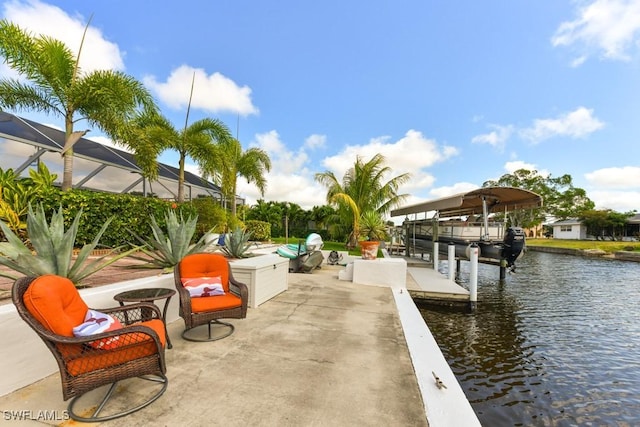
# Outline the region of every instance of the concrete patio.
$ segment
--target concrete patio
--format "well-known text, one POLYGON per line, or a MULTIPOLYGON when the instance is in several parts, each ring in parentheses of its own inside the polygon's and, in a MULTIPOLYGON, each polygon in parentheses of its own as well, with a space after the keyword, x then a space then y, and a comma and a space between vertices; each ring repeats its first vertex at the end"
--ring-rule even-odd
MULTIPOLYGON (((325 265, 311 274, 288 274, 289 289, 255 309, 250 308, 246 319, 229 321, 237 328, 233 335, 217 342, 195 343, 182 340, 183 323, 181 319, 170 322, 168 328, 174 347, 166 352, 169 385, 166 392, 153 404, 123 419, 100 424, 154 425, 297 426, 423 426, 460 425, 459 421, 470 420, 471 425, 479 425, 477 419, 406 290, 364 285, 338 280, 338 273, 343 267, 325 265), (447 386, 445 390, 436 387, 432 372, 437 373, 447 386)), ((67 403, 62 400, 59 375, 54 374, 0 398, 1 418, 10 425, 88 425, 65 420, 67 403)), ((120 387, 128 392, 118 394, 121 404, 143 393, 137 384, 123 382, 120 387)))

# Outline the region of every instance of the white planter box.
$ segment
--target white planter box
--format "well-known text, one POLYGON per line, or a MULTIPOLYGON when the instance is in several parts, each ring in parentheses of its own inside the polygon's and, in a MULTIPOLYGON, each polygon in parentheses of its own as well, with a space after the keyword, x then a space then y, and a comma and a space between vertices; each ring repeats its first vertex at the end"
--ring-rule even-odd
POLYGON ((246 284, 249 289, 249 297, 248 306, 254 308, 288 289, 288 272, 289 260, 276 254, 270 254, 243 259, 231 262, 231 268, 235 279, 246 284))

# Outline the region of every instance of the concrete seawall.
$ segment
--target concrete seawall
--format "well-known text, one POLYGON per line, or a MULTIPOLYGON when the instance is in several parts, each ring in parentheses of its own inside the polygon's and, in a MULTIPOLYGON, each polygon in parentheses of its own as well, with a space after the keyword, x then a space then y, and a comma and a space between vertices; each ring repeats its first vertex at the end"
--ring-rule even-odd
POLYGON ((562 254, 587 257, 597 257, 605 259, 610 259, 635 262, 640 262, 640 252, 624 251, 618 251, 611 253, 596 249, 583 250, 579 249, 562 248, 541 246, 533 246, 527 245, 527 250, 541 252, 562 254))

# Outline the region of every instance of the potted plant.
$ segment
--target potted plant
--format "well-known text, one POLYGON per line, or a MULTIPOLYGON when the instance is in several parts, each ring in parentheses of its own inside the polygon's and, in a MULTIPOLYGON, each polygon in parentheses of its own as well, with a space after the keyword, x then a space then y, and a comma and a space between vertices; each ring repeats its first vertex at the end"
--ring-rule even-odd
POLYGON ((366 239, 359 241, 362 257, 364 259, 376 259, 380 241, 384 241, 387 237, 386 226, 380 214, 369 209, 362 214, 359 223, 360 238, 366 239))

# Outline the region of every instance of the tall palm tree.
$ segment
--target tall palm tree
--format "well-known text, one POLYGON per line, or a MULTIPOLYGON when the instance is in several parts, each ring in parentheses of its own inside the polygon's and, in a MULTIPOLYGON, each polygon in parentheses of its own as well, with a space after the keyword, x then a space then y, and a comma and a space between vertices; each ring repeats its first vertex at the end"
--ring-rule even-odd
POLYGON ((179 157, 178 162, 178 189, 177 202, 184 202, 185 161, 188 156, 200 167, 203 173, 203 178, 210 176, 213 172, 223 167, 217 148, 217 143, 232 138, 226 125, 217 119, 207 118, 198 120, 180 130, 176 129, 169 120, 159 114, 154 117, 141 120, 140 128, 137 133, 142 136, 144 133, 143 139, 154 142, 165 149, 172 149, 178 152, 179 157))
POLYGON ((351 228, 347 244, 348 248, 354 248, 360 235, 360 220, 364 212, 374 212, 380 215, 384 215, 404 201, 409 196, 405 194, 398 194, 399 187, 410 179, 411 175, 407 173, 402 174, 385 181, 386 177, 392 173, 392 169, 384 165, 385 159, 383 155, 377 154, 366 163, 358 156, 353 167, 346 172, 341 183, 332 172, 328 171, 315 174, 315 179, 327 188, 327 201, 331 206, 336 206, 344 224, 351 228))
POLYGON ((248 183, 253 182, 258 188, 263 197, 267 183, 264 175, 271 170, 271 161, 268 155, 264 150, 257 148, 253 148, 243 151, 241 144, 236 138, 228 138, 220 141, 217 145, 219 158, 218 165, 212 164, 207 170, 220 184, 224 198, 230 205, 232 217, 236 217, 236 208, 235 197, 237 193, 237 178, 244 177, 248 183), (221 164, 220 168, 215 167, 221 164))
POLYGON ((16 110, 33 110, 55 115, 64 118, 65 140, 62 155, 64 161, 62 187, 64 191, 72 189, 73 167, 73 145, 89 131, 74 131, 74 124, 80 120, 86 120, 88 124, 102 130, 115 141, 127 144, 134 141, 122 141, 128 122, 140 108, 156 109, 155 104, 151 95, 141 83, 132 77, 120 72, 108 70, 100 70, 87 73, 82 73, 79 67, 79 60, 88 24, 78 54, 75 58, 69 48, 62 42, 47 36, 35 36, 6 20, 1 20, 0 25, 0 54, 8 65, 24 77, 26 81, 13 78, 0 78, 0 107, 16 110))

